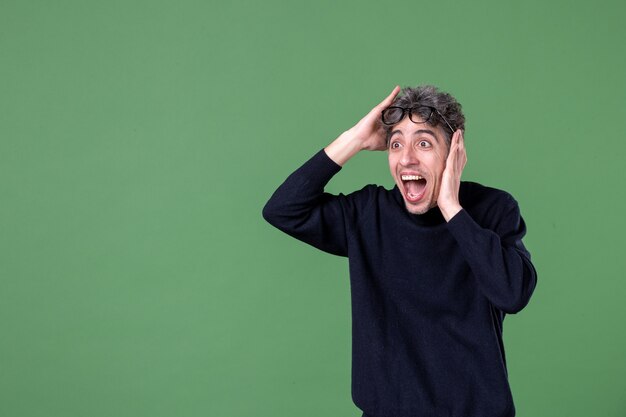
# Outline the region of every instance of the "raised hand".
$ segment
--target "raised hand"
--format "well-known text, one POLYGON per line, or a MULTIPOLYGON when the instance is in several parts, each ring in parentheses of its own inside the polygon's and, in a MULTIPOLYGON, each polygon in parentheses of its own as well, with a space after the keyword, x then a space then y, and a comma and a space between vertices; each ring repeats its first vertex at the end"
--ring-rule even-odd
POLYGON ((438 197, 437 204, 447 222, 458 213, 462 208, 459 202, 459 192, 461 176, 467 160, 466 152, 464 144, 463 131, 460 129, 454 132, 451 142, 450 149, 446 162, 446 166, 443 172, 441 186, 438 197))
POLYGON ((386 150, 386 139, 381 120, 381 116, 382 110, 391 105, 397 95, 400 91, 400 87, 396 86, 390 94, 367 114, 355 125, 351 128, 343 133, 338 138, 325 148, 327 155, 338 164, 343 166, 349 159, 361 150, 386 150))
POLYGON ((400 90, 400 86, 396 86, 393 90, 390 95, 377 105, 354 126, 348 131, 361 142, 361 149, 370 150, 386 150, 386 139, 381 119, 381 114, 383 110, 391 105, 400 90))

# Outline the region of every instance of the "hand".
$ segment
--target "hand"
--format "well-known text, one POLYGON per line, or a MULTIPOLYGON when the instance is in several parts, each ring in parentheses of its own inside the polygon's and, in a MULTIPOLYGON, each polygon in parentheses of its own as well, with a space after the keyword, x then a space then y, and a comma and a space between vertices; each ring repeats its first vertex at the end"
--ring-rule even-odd
POLYGON ((441 186, 438 197, 437 203, 446 221, 448 221, 458 213, 462 208, 459 202, 459 192, 461 176, 467 160, 466 152, 464 144, 463 131, 459 129, 455 131, 451 140, 450 150, 446 162, 446 166, 443 173, 441 186))
POLYGON ((384 130, 381 119, 381 113, 386 107, 390 106, 400 90, 400 86, 396 86, 388 97, 376 106, 354 126, 342 134, 325 148, 326 153, 333 161, 342 166, 351 158, 361 150, 386 150, 386 139, 384 130))
POLYGON ((383 110, 391 105, 400 90, 400 86, 396 86, 388 97, 376 106, 346 133, 358 140, 361 146, 360 149, 371 150, 386 150, 386 139, 384 129, 381 120, 381 114, 383 110))

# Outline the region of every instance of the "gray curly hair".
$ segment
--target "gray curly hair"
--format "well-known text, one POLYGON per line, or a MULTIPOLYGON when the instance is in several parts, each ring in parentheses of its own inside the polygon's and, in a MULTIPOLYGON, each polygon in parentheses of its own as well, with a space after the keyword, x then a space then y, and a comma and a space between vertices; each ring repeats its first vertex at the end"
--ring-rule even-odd
MULTIPOLYGON (((441 126, 445 134, 446 144, 450 145, 451 139, 453 133, 441 116, 445 118, 454 130, 459 129, 465 130, 465 118, 463 113, 461 104, 450 94, 439 90, 437 87, 430 85, 425 85, 414 87, 404 87, 391 105, 400 107, 409 108, 420 106, 427 106, 434 107, 439 112, 433 112, 428 122, 433 127, 441 126)), ((386 136, 387 145, 388 145, 393 125, 383 125, 386 136)))

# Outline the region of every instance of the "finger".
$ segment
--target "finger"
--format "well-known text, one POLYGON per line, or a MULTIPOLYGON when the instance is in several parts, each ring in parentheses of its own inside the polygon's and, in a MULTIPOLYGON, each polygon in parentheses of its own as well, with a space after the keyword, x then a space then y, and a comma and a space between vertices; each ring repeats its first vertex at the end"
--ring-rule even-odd
POLYGON ((458 149, 455 167, 459 180, 461 176, 467 161, 466 151, 463 145, 461 144, 458 149))
POLYGON ((463 131, 460 130, 460 140, 459 138, 460 144, 460 148, 462 151, 464 155, 465 153, 465 146, 464 135, 463 131))
POLYGON ((464 167, 467 161, 467 156, 464 139, 464 133, 461 129, 460 133, 461 157, 461 158, 463 162, 462 167, 464 167))
POLYGON ((376 107, 379 108, 385 108, 391 105, 393 101, 397 95, 400 91, 400 87, 399 86, 395 86, 391 93, 376 107))
POLYGON ((460 177, 461 174, 465 166, 467 159, 465 155, 465 151, 460 149, 459 150, 459 156, 457 160, 457 171, 460 177))
POLYGON ((465 148, 460 148, 459 151, 459 156, 457 164, 457 168, 460 176, 467 162, 467 158, 465 148))
POLYGON ((458 144, 462 139, 462 133, 460 129, 457 129, 453 134, 452 141, 453 141, 458 144))
POLYGON ((462 130, 459 129, 455 131, 457 141, 457 145, 459 149, 460 150, 464 149, 464 139, 462 130))
POLYGON ((458 149, 458 138, 459 132, 458 130, 453 133, 453 135, 451 139, 447 160, 449 164, 450 162, 454 156, 454 152, 455 154, 457 147, 458 149))

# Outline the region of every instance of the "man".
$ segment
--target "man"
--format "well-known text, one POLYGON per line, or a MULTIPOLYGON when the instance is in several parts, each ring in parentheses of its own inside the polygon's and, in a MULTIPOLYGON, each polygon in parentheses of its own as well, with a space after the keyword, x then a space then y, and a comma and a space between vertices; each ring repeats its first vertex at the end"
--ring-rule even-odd
POLYGON ((516 202, 507 192, 460 180, 466 159, 464 140, 464 117, 459 103, 450 95, 430 86, 401 89, 397 88, 353 127, 340 136, 287 178, 270 199, 263 211, 265 219, 281 230, 326 252, 349 257, 353 321, 352 393, 355 404, 369 417, 513 417, 515 410, 508 381, 502 334, 504 314, 516 313, 526 306, 536 285, 536 273, 521 239, 527 232, 516 202), (391 190, 371 184, 349 195, 324 193, 324 187, 349 159, 362 150, 384 150, 388 152, 389 167, 396 186, 391 190))

